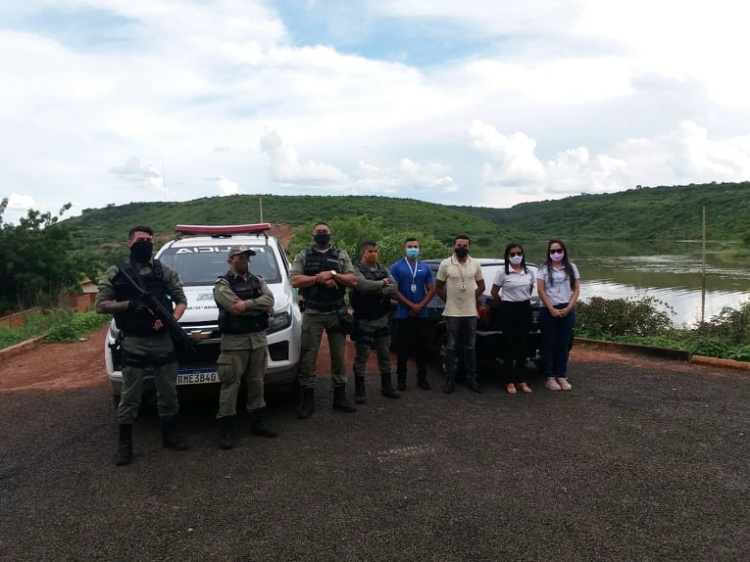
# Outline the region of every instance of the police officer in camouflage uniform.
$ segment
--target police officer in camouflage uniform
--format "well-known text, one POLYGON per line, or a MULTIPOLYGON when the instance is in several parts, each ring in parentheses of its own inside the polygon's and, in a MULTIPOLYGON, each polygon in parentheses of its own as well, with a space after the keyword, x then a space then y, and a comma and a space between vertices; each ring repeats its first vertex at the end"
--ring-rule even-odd
POLYGON ((264 391, 264 380, 267 364, 268 348, 266 330, 274 302, 273 294, 264 281, 249 272, 250 257, 256 253, 246 246, 234 246, 228 252, 229 271, 216 282, 214 289, 214 297, 219 309, 219 328, 222 333, 220 355, 218 359, 218 375, 221 382, 221 387, 217 417, 220 424, 220 445, 222 449, 232 449, 235 443, 235 421, 238 393, 242 380, 246 380, 248 396, 247 408, 251 417, 251 433, 265 437, 276 437, 277 433, 268 428, 265 412, 264 391))
POLYGON ((124 269, 178 319, 184 314, 187 302, 178 274, 169 267, 152 258, 153 244, 153 230, 146 226, 135 226, 129 232, 128 245, 130 249, 130 261, 110 267, 100 279, 95 306, 98 313, 113 314, 117 325, 123 336, 121 344, 124 365, 122 369, 123 384, 117 415, 119 427, 119 437, 116 464, 120 466, 128 464, 133 460, 132 439, 132 426, 137 418, 143 390, 143 380, 148 371, 153 374, 158 398, 158 411, 162 424, 162 442, 164 447, 177 451, 186 449, 185 442, 177 435, 174 419, 180 409, 176 389, 177 364, 172 338, 166 328, 145 303, 138 299, 135 291, 119 272, 124 269))
POLYGON ((389 312, 391 308, 391 299, 396 293, 396 283, 389 271, 378 262, 377 243, 368 240, 360 246, 361 261, 355 268, 357 284, 350 294, 354 318, 354 328, 352 336, 356 343, 356 355, 353 367, 355 379, 355 403, 360 404, 366 403, 365 370, 371 348, 376 349, 381 381, 381 394, 386 397, 396 399, 401 396, 393 389, 391 377, 389 312))
POLYGON ((346 337, 343 322, 346 313, 345 292, 347 287, 354 287, 356 283, 354 268, 347 253, 330 246, 331 230, 327 223, 321 222, 313 226, 313 246, 299 252, 295 259, 290 273, 292 286, 299 289, 305 303, 305 310, 302 322, 300 381, 302 395, 298 415, 300 419, 308 419, 314 411, 314 397, 316 378, 315 370, 318 352, 323 332, 327 333, 330 350, 333 390, 334 395, 333 408, 345 412, 355 412, 356 408, 346 398, 346 369, 344 360, 346 337))

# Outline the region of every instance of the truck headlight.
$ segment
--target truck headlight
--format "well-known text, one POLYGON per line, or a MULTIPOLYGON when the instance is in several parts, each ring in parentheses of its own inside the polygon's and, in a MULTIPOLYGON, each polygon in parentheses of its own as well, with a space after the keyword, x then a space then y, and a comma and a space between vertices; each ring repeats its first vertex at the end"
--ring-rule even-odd
POLYGON ((273 333, 287 328, 291 325, 292 317, 288 308, 282 311, 277 312, 270 316, 269 321, 269 325, 267 329, 267 334, 273 333))

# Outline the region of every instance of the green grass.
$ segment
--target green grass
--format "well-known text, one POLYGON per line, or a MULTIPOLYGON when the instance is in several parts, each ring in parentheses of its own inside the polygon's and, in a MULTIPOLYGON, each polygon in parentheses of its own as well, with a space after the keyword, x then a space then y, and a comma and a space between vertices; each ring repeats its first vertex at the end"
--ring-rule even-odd
POLYGON ((88 311, 81 313, 74 312, 70 310, 60 309, 50 310, 29 316, 24 325, 17 328, 10 328, 6 326, 0 326, 0 350, 40 336, 46 336, 45 341, 50 342, 68 342, 77 341, 90 332, 96 330, 110 320, 110 315, 100 315, 93 311, 88 311))

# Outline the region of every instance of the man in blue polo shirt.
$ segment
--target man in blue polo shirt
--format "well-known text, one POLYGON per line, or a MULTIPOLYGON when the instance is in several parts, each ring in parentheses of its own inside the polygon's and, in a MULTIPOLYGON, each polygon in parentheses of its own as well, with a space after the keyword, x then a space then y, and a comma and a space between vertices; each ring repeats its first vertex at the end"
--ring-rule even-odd
POLYGON ((406 390, 407 361, 410 355, 414 356, 417 368, 418 387, 430 391, 430 385, 426 377, 426 337, 428 310, 426 306, 435 294, 435 286, 433 274, 429 266, 418 260, 419 244, 415 238, 408 238, 404 245, 405 257, 392 265, 390 271, 397 284, 396 298, 398 302, 396 316, 397 378, 397 387, 401 392, 406 390))

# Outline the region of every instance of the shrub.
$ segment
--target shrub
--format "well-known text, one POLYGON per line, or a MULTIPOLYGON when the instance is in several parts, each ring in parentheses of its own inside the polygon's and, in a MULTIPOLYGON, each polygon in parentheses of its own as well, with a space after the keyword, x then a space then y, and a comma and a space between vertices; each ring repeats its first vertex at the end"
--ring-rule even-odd
POLYGON ((670 316, 674 312, 666 303, 650 297, 623 299, 606 299, 599 297, 593 297, 587 301, 579 302, 576 307, 577 318, 576 327, 576 333, 582 336, 602 339, 611 338, 641 336, 654 336, 666 334, 674 328, 670 316), (658 309, 665 306, 668 312, 658 309))

